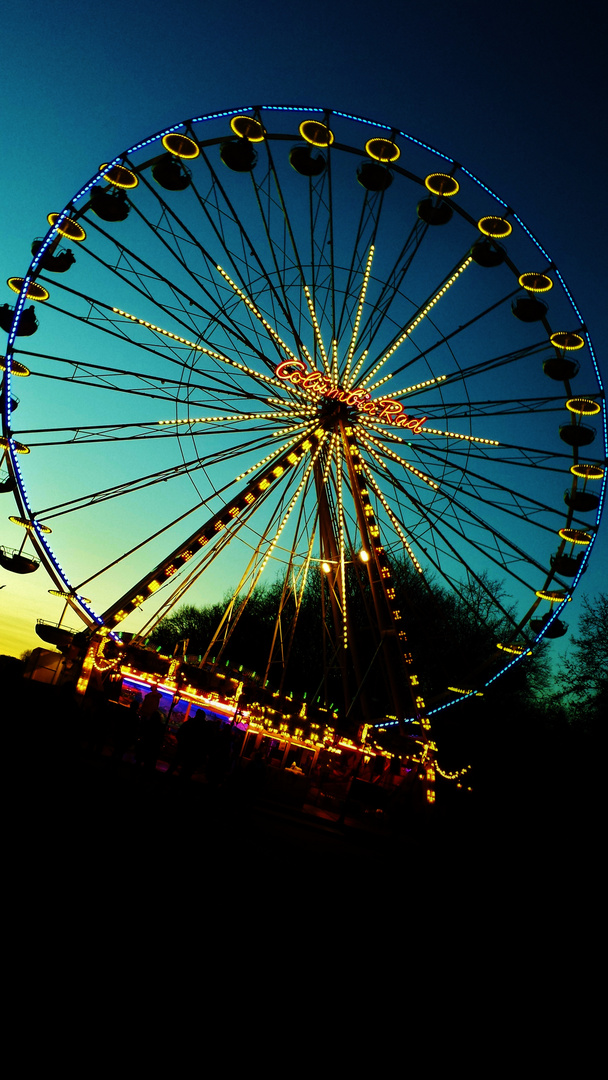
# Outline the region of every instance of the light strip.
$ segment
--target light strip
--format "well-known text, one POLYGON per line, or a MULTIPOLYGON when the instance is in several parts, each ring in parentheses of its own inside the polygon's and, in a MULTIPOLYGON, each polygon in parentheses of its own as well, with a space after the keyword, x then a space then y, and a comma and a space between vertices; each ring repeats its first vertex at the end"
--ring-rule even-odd
POLYGON ((317 342, 327 376, 330 377, 330 369, 328 360, 322 338, 321 330, 317 318, 309 287, 304 284, 303 289, 309 311, 313 327, 315 338, 317 342))
POLYGON ((265 413, 238 414, 225 416, 211 417, 195 417, 188 419, 167 419, 158 421, 158 425, 178 425, 176 426, 197 424, 242 421, 248 421, 256 419, 285 419, 285 414, 281 412, 277 413, 270 413, 265 413))
POLYGON ((442 375, 410 386, 401 390, 393 391, 391 388, 390 395, 391 399, 408 394, 427 387, 439 384, 447 379, 447 375, 442 375))
MULTIPOLYGON (((420 433, 427 433, 465 441, 496 446, 501 446, 500 442, 478 437, 423 427, 418 429, 420 433)), ((367 421, 365 423, 366 429, 372 429, 383 435, 386 434, 383 427, 377 426, 385 422, 381 421, 374 423, 367 421)), ((404 439, 391 433, 391 440, 406 443, 404 439)), ((391 426, 389 421, 388 426, 391 426)))
POLYGON ((421 565, 418 561, 400 524, 368 468, 366 466, 365 470, 367 481, 376 493, 394 526, 396 531, 405 547, 417 571, 423 575, 423 569, 421 565))
POLYGON ((298 424, 293 424, 287 427, 272 432, 272 437, 281 437, 287 434, 291 434, 293 432, 300 432, 305 431, 308 433, 314 429, 309 426, 309 420, 305 420, 298 424))
POLYGON ((283 340, 274 328, 265 318, 253 302, 247 295, 230 277, 218 263, 215 267, 237 295, 253 313, 262 324, 273 339, 292 359, 296 359, 296 357, 283 340))
POLYGON ((427 427, 421 429, 422 432, 450 438, 457 439, 464 441, 496 446, 500 446, 499 442, 495 440, 491 440, 479 437, 434 429, 426 428, 427 427))
POLYGON ((258 581, 277 544, 281 534, 286 525, 303 488, 313 468, 326 436, 326 432, 323 432, 316 450, 291 501, 266 554, 261 564, 255 580, 258 581))
MULTIPOLYGON (((472 257, 468 256, 454 273, 444 284, 441 288, 414 320, 404 331, 378 363, 366 378, 362 384, 365 385, 394 353, 430 311, 451 286, 464 271, 472 261, 472 257)), ((374 384, 374 386, 370 387, 370 391, 380 384, 374 384)))
POLYGON ((356 345, 361 317, 370 276, 371 274, 371 267, 374 255, 374 245, 371 245, 368 255, 366 266, 360 291, 351 340, 347 354, 345 371, 342 381, 347 384, 347 380, 356 345))
POLYGON ((440 490, 439 485, 432 480, 432 479, 410 464, 368 433, 361 431, 358 435, 359 439, 366 448, 379 462, 386 469, 386 463, 379 458, 368 444, 371 443, 378 448, 390 458, 401 465, 407 470, 427 484, 435 490, 440 490))
POLYGON ((110 310, 126 319, 143 326, 172 340, 185 345, 192 349, 244 372, 259 380, 264 381, 276 387, 281 387, 285 384, 273 377, 261 373, 220 353, 214 351, 171 332, 163 328, 120 309, 114 307, 110 310))
POLYGON ((332 431, 330 438, 326 464, 324 470, 322 478, 323 485, 328 482, 331 469, 335 446, 338 436, 336 431, 332 431))
POLYGON ((339 557, 341 592, 342 624, 343 646, 346 651, 348 647, 348 635, 346 589, 345 550, 344 523, 344 515, 342 463, 342 443, 338 439, 335 449, 336 471, 336 480, 338 507, 339 547, 339 557))
MULTIPOLYGON (((235 478, 235 482, 241 480, 255 471, 268 462, 280 455, 291 446, 301 443, 303 437, 300 433, 267 456, 262 459, 235 478)), ((305 433, 307 435, 312 433, 313 428, 311 425, 305 433)), ((292 461, 290 464, 294 464, 292 461)))
POLYGON ((358 361, 347 384, 345 385, 348 390, 353 384, 360 370, 362 365, 368 354, 369 350, 364 350, 364 351, 358 361))

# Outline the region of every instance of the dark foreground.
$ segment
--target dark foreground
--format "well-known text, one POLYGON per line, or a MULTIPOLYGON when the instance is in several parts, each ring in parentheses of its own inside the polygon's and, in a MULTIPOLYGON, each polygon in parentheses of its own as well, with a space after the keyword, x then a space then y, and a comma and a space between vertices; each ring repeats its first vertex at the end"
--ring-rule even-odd
POLYGON ((348 903, 370 894, 407 906, 426 895, 451 908, 457 896, 526 891, 529 899, 535 889, 563 891, 567 882, 591 889, 597 860, 598 802, 574 776, 538 778, 536 784, 499 775, 495 790, 487 782, 479 797, 455 798, 453 791, 439 789, 439 802, 430 814, 403 812, 396 816, 360 815, 339 820, 331 815, 283 805, 237 777, 218 786, 140 768, 128 757, 111 756, 107 748, 83 744, 76 725, 58 711, 57 697, 49 688, 18 683, 5 698, 5 732, 10 730, 9 843, 18 870, 17 887, 35 888, 42 904, 52 900, 86 909, 102 898, 114 910, 135 894, 143 904, 163 905, 162 923, 176 921, 187 896, 220 915, 224 900, 275 920, 305 898, 318 907, 341 893, 348 903))

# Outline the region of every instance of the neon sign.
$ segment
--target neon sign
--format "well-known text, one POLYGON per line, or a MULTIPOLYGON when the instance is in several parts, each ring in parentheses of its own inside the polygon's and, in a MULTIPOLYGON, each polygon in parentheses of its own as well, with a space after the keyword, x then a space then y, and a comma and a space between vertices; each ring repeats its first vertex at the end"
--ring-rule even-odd
POLYGON ((275 373, 278 378, 298 386, 307 391, 315 398, 322 397, 344 403, 382 422, 420 433, 424 430, 422 426, 428 417, 414 418, 405 413, 401 403, 388 398, 372 400, 369 391, 362 389, 347 390, 333 385, 330 378, 315 369, 310 370, 302 360, 289 358, 276 366, 275 373))

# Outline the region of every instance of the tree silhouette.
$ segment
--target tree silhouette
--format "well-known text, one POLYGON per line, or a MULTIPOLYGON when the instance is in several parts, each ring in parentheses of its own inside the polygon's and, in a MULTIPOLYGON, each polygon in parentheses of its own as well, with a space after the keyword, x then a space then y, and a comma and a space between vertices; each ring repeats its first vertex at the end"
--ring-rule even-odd
MULTIPOLYGON (((311 573, 297 604, 293 590, 285 589, 281 581, 255 589, 244 605, 240 597, 202 608, 184 606, 159 624, 151 639, 170 655, 178 643, 188 640, 187 654, 254 671, 276 688, 315 700, 318 693, 325 704, 340 704, 344 698, 340 662, 341 637, 334 634, 328 580, 321 572, 311 573)), ((497 655, 496 644, 509 631, 508 600, 501 583, 474 577, 455 594, 428 581, 402 561, 391 563, 392 580, 397 591, 416 671, 427 702, 447 700, 449 686, 467 688, 467 679, 485 682, 492 674, 497 655)), ((376 718, 391 712, 387 676, 365 568, 354 562, 347 566, 346 583, 349 618, 349 648, 345 659, 352 697, 364 685, 368 711, 376 718)), ((541 688, 547 675, 542 649, 537 656, 518 665, 518 674, 510 681, 522 693, 529 693, 534 683, 541 688)))
POLYGON ((602 593, 592 601, 587 595, 583 597, 582 611, 579 621, 579 633, 571 638, 571 651, 565 659, 561 674, 561 688, 566 697, 572 722, 594 727, 606 713, 608 705, 608 594, 602 593))

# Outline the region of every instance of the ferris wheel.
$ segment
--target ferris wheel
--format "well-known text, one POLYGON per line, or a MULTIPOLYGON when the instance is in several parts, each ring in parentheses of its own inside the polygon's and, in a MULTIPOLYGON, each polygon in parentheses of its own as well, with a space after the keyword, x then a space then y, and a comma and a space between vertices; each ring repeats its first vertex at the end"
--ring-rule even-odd
MULTIPOLYGON (((226 611, 209 649, 226 649, 233 627, 261 584, 280 581, 276 617, 268 629, 268 660, 285 662, 305 593, 315 583, 329 637, 328 666, 353 648, 352 581, 365 593, 373 653, 382 652, 396 718, 431 712, 479 691, 543 638, 563 635, 562 610, 580 579, 595 539, 605 482, 606 422, 599 371, 581 314, 550 257, 511 208, 462 165, 395 128, 337 111, 286 106, 246 107, 193 118, 143 140, 102 165, 61 212, 52 211, 24 277, 12 277, 0 322, 9 335, 4 362, 2 491, 15 493, 15 546, 0 549, 1 566, 25 574, 44 564, 59 597, 84 626, 145 635, 183 599, 200 604, 227 596, 226 611), (403 565, 412 580, 452 598, 488 627, 487 642, 453 683, 435 689, 430 709, 416 676, 416 635, 394 575, 403 565), (290 597, 290 627, 282 626, 290 597)), ((46 640, 71 634, 60 624, 46 640)))

